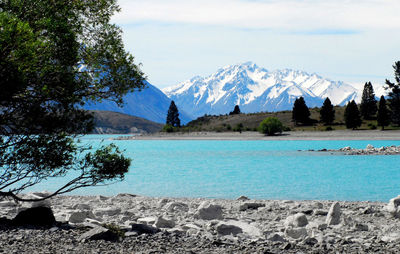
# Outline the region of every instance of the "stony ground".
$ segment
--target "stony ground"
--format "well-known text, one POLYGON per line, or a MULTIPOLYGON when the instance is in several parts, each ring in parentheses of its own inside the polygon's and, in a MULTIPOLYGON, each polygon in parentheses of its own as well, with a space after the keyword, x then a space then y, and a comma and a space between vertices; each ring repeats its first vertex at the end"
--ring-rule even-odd
MULTIPOLYGON (((397 206, 400 202, 392 201, 391 207, 384 203, 370 202, 289 201, 249 200, 245 197, 235 200, 180 199, 168 198, 152 198, 122 194, 113 197, 95 196, 67 196, 57 197, 37 205, 50 206, 58 223, 49 228, 40 228, 0 225, 0 252, 5 253, 399 253, 398 245, 400 241, 400 227, 399 210, 397 206), (122 233, 119 241, 94 240, 90 232, 104 224, 111 225, 122 233)), ((15 204, 10 201, 0 201, 0 215, 11 219, 20 211, 26 209, 27 204, 15 204)))

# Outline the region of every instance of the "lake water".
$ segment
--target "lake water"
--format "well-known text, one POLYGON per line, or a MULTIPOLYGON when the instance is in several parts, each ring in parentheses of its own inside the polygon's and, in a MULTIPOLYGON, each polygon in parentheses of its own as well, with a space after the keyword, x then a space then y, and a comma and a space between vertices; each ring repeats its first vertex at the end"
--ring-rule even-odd
MULTIPOLYGON (((90 135, 81 138, 82 141, 97 145, 104 139, 103 144, 113 142, 121 148, 126 150, 125 155, 133 159, 131 168, 124 181, 109 186, 88 188, 77 190, 72 194, 91 195, 114 195, 118 193, 130 193, 148 196, 167 197, 193 197, 224 198, 233 199, 243 195, 256 199, 335 200, 356 200, 387 201, 391 198, 400 194, 400 156, 350 156, 318 152, 297 151, 312 149, 336 149, 348 146, 356 148, 365 148, 368 143, 376 147, 394 145, 400 145, 400 141, 252 141, 171 141, 137 140, 109 141, 110 136, 100 135, 90 135)), ((55 181, 39 186, 35 186, 36 190, 55 190, 55 181)))

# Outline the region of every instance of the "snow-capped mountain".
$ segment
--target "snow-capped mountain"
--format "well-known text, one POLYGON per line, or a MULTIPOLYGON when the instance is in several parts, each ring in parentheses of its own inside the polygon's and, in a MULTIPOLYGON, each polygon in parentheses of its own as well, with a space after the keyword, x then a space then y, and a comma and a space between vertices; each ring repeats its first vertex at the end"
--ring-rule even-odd
POLYGON ((183 109, 188 113, 196 117, 206 114, 226 114, 233 110, 235 105, 239 105, 242 112, 251 112, 287 110, 292 109, 294 100, 298 97, 303 96, 306 102, 309 107, 321 106, 325 98, 328 96, 334 105, 344 105, 350 100, 354 100, 358 101, 360 97, 360 91, 351 85, 338 81, 332 81, 321 77, 316 74, 309 74, 305 72, 287 69, 282 70, 270 71, 260 67, 253 63, 248 62, 241 64, 227 66, 218 70, 216 73, 204 78, 199 76, 183 82, 175 86, 163 89, 163 92, 176 103, 178 107, 183 109))
MULTIPOLYGON (((141 91, 135 91, 131 93, 126 94, 123 99, 125 103, 124 103, 123 107, 119 107, 115 102, 105 100, 100 103, 89 103, 84 106, 85 109, 90 110, 99 110, 112 111, 140 117, 159 123, 165 123, 168 110, 171 100, 160 90, 146 81, 147 87, 141 91)), ((186 123, 193 119, 193 117, 183 111, 185 110, 178 106, 180 117, 181 122, 185 124, 186 123)))

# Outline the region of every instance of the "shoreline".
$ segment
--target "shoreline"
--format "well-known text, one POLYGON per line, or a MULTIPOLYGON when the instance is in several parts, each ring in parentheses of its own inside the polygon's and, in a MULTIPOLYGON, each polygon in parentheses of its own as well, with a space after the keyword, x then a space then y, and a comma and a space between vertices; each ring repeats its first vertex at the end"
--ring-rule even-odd
MULTIPOLYGON (((365 252, 396 253, 400 239, 400 221, 389 212, 387 203, 363 201, 323 201, 307 200, 303 201, 283 200, 256 200, 241 196, 235 200, 194 198, 161 198, 140 196, 123 193, 114 196, 76 196, 69 195, 57 196, 42 203, 51 208, 57 221, 63 221, 65 225, 41 230, 29 228, 1 228, 0 239, 7 244, 7 250, 17 250, 24 252, 34 252, 38 250, 50 253, 63 253, 67 252, 82 253, 113 253, 117 252, 130 253, 263 253, 337 253, 356 253, 365 252), (106 224, 113 224, 126 236, 118 241, 88 239, 90 232, 98 230, 106 224)), ((21 207, 13 205, 8 201, 0 201, 2 216, 13 217, 21 207)))
POLYGON ((307 140, 313 141, 328 140, 400 140, 400 130, 394 130, 383 131, 379 130, 334 130, 332 131, 298 131, 284 132, 280 135, 272 136, 266 136, 257 132, 244 132, 240 133, 236 132, 195 132, 185 133, 181 132, 175 133, 158 133, 145 135, 124 137, 120 140, 244 140, 253 140, 274 141, 307 140))

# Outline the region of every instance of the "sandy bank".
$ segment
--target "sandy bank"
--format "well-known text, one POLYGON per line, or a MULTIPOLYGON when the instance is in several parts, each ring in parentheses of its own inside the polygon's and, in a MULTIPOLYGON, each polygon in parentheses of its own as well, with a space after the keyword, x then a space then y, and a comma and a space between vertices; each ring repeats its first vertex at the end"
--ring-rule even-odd
POLYGON ((240 133, 236 132, 201 132, 179 133, 160 133, 131 137, 131 139, 146 140, 400 140, 400 131, 396 131, 390 130, 391 131, 369 130, 335 130, 337 131, 313 132, 307 131, 285 132, 278 136, 266 136, 256 132, 244 132, 240 133))

